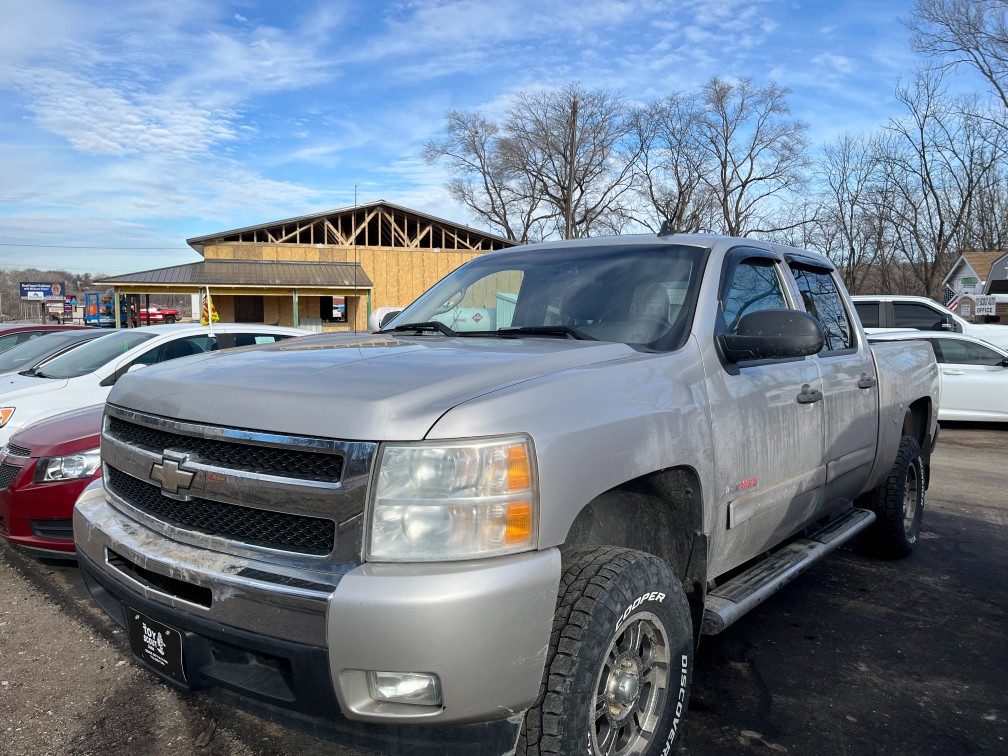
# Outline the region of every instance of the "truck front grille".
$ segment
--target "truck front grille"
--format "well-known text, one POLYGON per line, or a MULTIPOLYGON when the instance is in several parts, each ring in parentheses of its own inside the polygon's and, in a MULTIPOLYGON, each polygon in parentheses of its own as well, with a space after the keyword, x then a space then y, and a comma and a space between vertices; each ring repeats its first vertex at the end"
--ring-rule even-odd
POLYGON ((235 469, 276 476, 315 480, 340 481, 342 473, 343 459, 337 455, 300 450, 287 450, 214 439, 197 438, 129 423, 111 416, 106 432, 127 443, 159 454, 168 448, 181 448, 199 455, 203 460, 235 469))
POLYGON ((196 423, 136 412, 107 403, 101 450, 110 502, 129 516, 176 539, 197 543, 206 537, 221 539, 213 548, 245 554, 266 550, 320 558, 339 564, 360 561, 366 486, 377 451, 376 443, 289 435, 196 423))
POLYGON ((335 522, 328 520, 256 509, 198 498, 181 501, 164 496, 156 486, 138 480, 116 469, 110 469, 107 483, 112 493, 126 500, 134 507, 162 521, 179 528, 273 549, 317 555, 328 555, 335 546, 335 522))

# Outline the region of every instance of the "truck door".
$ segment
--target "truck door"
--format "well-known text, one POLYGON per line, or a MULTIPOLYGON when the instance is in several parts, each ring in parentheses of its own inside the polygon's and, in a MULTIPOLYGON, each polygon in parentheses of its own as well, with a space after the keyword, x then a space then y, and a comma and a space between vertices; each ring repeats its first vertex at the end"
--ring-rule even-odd
MULTIPOLYGON (((711 529, 711 574, 716 575, 755 556, 814 519, 826 474, 824 460, 824 411, 817 360, 805 357, 801 358, 708 365, 707 373, 714 447, 715 484, 712 493, 722 520, 711 529)), ((734 333, 741 316, 762 309, 793 309, 781 257, 769 251, 741 248, 727 254, 721 276, 715 338, 721 333, 734 333)))
POLYGON ((805 309, 820 321, 824 329, 825 345, 817 357, 823 388, 825 417, 824 442, 827 479, 825 494, 821 503, 823 513, 851 501, 859 494, 874 459, 878 427, 878 389, 875 365, 867 344, 859 341, 850 312, 843 301, 833 269, 814 259, 788 254, 787 259, 805 309))

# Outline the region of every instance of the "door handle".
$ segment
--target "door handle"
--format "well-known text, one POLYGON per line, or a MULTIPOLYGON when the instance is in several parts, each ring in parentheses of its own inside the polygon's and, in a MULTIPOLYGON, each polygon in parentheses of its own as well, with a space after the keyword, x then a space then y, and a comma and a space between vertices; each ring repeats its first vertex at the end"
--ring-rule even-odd
POLYGON ((822 392, 816 389, 812 389, 809 384, 804 384, 801 391, 797 396, 797 402, 801 404, 810 404, 820 401, 824 398, 822 392))
POLYGON ((868 389, 873 387, 877 385, 877 379, 863 372, 857 384, 859 389, 868 389))
POLYGON ((964 375, 966 371, 959 370, 945 369, 941 372, 946 375, 964 375))

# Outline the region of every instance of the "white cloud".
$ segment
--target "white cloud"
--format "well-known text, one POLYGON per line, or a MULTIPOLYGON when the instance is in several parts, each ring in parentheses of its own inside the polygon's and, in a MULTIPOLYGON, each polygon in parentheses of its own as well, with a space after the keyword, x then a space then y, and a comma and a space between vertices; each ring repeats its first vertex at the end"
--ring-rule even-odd
POLYGON ((827 52, 824 52, 812 58, 810 62, 816 66, 827 69, 827 75, 844 74, 849 74, 855 69, 852 60, 848 57, 827 52))

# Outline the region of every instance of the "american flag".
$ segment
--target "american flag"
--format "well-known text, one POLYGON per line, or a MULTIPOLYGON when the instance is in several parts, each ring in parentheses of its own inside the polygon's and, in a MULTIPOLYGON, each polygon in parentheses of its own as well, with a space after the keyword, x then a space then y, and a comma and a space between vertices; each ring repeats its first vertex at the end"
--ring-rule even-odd
POLYGON ((954 312, 958 304, 959 298, 959 294, 946 284, 944 295, 944 305, 950 310, 954 312))

